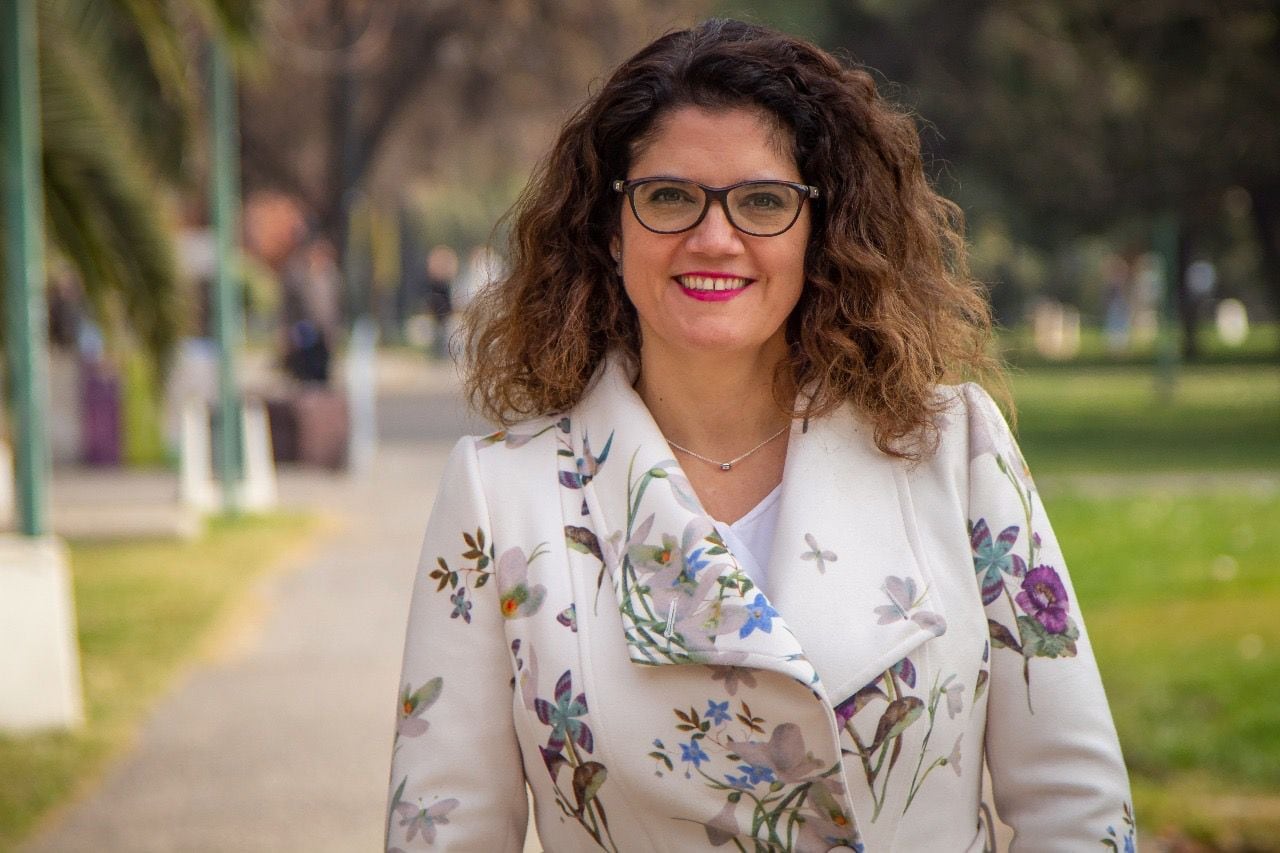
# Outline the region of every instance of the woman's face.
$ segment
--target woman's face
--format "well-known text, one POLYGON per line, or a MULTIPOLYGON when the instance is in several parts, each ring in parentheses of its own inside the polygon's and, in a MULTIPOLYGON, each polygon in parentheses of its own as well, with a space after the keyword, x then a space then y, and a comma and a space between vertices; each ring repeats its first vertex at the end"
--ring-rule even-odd
MULTIPOLYGON (((613 248, 621 251, 623 286, 638 315, 642 334, 642 355, 681 359, 713 354, 774 362, 786 351, 784 324, 799 299, 804 283, 804 258, 810 231, 809 205, 805 203, 795 224, 779 236, 761 237, 746 234, 729 223, 720 204, 713 202, 702 221, 693 229, 675 234, 653 233, 638 222, 630 205, 623 201, 620 238, 613 248)), ((633 160, 627 179, 662 177, 687 179, 715 188, 750 180, 802 181, 792 155, 781 150, 786 138, 761 112, 740 108, 712 111, 696 107, 681 107, 661 118, 656 134, 633 160)))

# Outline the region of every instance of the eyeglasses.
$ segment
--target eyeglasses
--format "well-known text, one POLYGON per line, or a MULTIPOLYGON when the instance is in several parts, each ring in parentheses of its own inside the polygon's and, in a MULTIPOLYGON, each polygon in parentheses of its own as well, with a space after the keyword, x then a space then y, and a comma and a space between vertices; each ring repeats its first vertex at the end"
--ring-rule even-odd
POLYGON ((782 181, 747 181, 724 187, 709 187, 693 181, 658 177, 629 180, 614 180, 613 190, 626 194, 636 219, 648 230, 662 234, 680 233, 696 227, 705 217, 713 201, 719 201, 729 223, 747 235, 766 237, 780 235, 792 227, 798 219, 805 200, 819 198, 819 189, 813 186, 782 181))

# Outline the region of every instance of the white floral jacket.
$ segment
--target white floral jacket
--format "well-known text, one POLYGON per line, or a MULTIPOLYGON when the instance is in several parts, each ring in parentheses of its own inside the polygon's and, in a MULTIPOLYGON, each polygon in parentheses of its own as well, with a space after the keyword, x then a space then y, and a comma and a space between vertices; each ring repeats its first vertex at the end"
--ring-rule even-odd
POLYGON ((1035 851, 1134 850, 1128 781, 1105 697, 1060 551, 1014 441, 992 401, 977 385, 943 389, 953 399, 936 454, 914 468, 876 451, 868 428, 852 413, 796 424, 790 436, 768 596, 755 587, 715 531, 622 367, 614 361, 572 412, 485 437, 463 439, 453 451, 428 527, 411 606, 391 774, 387 850, 519 851, 526 833, 528 781, 541 842, 548 851, 685 851, 716 848, 757 851, 975 851, 994 848, 991 809, 981 796, 983 762, 990 768, 996 811, 1017 833, 1012 849, 1035 851))

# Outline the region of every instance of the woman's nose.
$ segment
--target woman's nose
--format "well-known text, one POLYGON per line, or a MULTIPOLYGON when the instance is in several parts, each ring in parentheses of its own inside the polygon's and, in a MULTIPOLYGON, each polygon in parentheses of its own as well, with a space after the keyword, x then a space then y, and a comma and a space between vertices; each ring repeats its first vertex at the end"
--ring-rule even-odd
POLYGON ((690 251, 706 254, 737 254, 744 248, 740 233, 729 220, 724 205, 724 200, 718 200, 711 204, 700 224, 690 231, 687 240, 687 246, 690 251))

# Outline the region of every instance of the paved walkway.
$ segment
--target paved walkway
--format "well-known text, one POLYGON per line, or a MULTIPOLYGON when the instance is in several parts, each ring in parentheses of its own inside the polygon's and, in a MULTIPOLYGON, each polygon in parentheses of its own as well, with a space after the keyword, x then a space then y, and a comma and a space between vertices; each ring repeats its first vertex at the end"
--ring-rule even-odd
POLYGON ((385 439, 371 474, 360 480, 303 471, 281 474, 281 503, 338 511, 344 523, 321 541, 301 564, 267 578, 256 590, 244 618, 216 658, 196 663, 145 720, 136 744, 90 792, 51 819, 23 849, 29 853, 60 851, 157 851, 355 851, 380 849, 395 696, 408 596, 420 540, 446 453, 468 423, 449 388, 417 388, 387 401, 380 430, 385 439))

